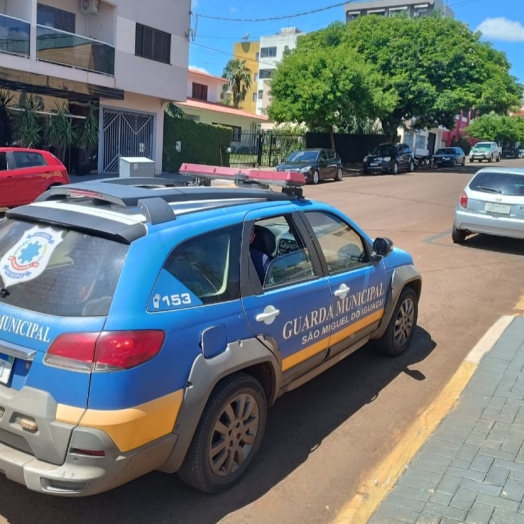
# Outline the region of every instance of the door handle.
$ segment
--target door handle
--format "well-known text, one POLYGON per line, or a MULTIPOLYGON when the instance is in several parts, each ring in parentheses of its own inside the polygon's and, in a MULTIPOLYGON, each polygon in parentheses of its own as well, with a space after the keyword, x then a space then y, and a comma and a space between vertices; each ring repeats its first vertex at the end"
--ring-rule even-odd
POLYGON ((264 312, 259 314, 255 317, 257 322, 263 322, 268 325, 274 322, 275 318, 280 314, 280 310, 278 310, 271 305, 268 305, 264 310, 264 312))
POLYGON ((343 283, 342 283, 339 288, 334 293, 335 296, 339 298, 345 299, 350 290, 350 288, 343 283))

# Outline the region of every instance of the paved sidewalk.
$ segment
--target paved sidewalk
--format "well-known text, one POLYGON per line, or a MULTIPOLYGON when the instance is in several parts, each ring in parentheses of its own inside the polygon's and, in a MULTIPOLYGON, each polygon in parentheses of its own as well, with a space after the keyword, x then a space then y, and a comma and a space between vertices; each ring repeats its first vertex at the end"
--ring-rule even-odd
POLYGON ((474 524, 524 524, 524 317, 516 317, 506 329, 491 351, 484 356, 453 411, 447 416, 410 463, 396 485, 369 520, 369 524, 396 524, 400 522, 422 524, 448 524, 460 522, 474 524))

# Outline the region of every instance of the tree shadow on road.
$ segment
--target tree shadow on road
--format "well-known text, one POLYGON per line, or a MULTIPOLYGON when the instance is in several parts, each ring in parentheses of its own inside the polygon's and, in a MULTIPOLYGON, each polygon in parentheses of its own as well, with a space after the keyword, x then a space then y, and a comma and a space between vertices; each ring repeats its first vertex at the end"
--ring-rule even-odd
POLYGON ((71 499, 58 498, 32 493, 22 486, 0 477, 0 514, 12 524, 41 524, 66 522, 77 524, 150 523, 187 523, 210 524, 218 522, 227 515, 256 501, 307 460, 310 454, 321 445, 324 439, 366 405, 376 400, 383 389, 405 372, 414 380, 426 380, 420 371, 409 368, 425 360, 436 346, 429 333, 418 327, 408 353, 396 359, 379 356, 366 346, 325 373, 298 389, 283 396, 269 412, 268 425, 260 453, 239 485, 224 494, 212 496, 200 493, 187 487, 174 475, 153 473, 112 491, 91 498, 71 499))

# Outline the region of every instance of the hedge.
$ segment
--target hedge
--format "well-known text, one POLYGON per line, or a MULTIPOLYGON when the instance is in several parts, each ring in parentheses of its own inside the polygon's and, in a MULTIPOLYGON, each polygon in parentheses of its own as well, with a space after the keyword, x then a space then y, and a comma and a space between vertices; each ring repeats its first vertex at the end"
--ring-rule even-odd
POLYGON ((166 113, 164 123, 163 166, 163 171, 177 173, 182 163, 195 163, 211 165, 220 165, 229 166, 229 155, 223 151, 230 147, 233 136, 232 129, 225 127, 196 122, 188 119, 173 117, 166 113), (181 141, 181 153, 176 150, 176 141, 181 141))

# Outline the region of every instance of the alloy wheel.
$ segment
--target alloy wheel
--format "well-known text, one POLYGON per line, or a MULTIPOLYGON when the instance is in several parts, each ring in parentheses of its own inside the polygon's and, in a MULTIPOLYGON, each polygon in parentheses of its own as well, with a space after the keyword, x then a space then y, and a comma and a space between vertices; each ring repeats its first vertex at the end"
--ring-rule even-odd
POLYGON ((413 329, 415 314, 415 306, 411 297, 406 297, 406 298, 401 305, 398 311, 394 329, 394 340, 397 347, 404 345, 409 338, 413 329))

